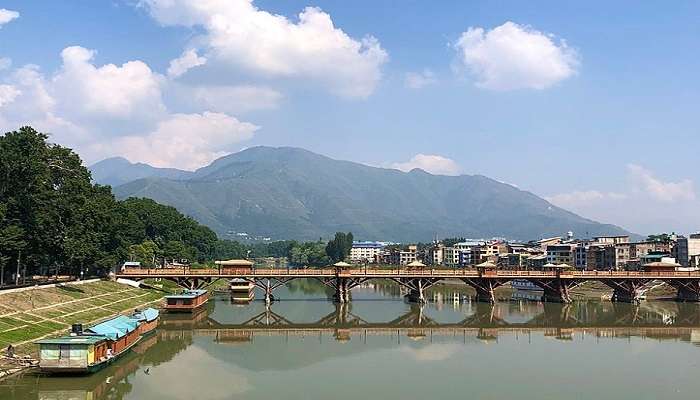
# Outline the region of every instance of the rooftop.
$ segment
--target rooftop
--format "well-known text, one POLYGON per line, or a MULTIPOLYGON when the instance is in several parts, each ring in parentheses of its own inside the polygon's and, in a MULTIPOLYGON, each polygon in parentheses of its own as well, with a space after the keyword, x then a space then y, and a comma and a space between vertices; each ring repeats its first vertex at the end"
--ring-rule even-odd
POLYGON ((190 299, 198 297, 206 293, 207 293, 207 291, 202 289, 196 289, 192 290, 186 290, 180 294, 170 295, 164 297, 167 299, 190 299))
POLYGON ((103 341, 107 339, 104 335, 80 335, 78 336, 65 336, 56 338, 44 339, 34 342, 37 344, 82 344, 89 345, 97 343, 103 341))

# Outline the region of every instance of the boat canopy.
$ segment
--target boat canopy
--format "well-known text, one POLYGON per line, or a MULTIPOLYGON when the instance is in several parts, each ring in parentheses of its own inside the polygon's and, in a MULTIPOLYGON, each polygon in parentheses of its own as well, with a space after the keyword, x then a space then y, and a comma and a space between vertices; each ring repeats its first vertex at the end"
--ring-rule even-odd
POLYGON ((56 338, 42 339, 33 343, 43 345, 90 345, 98 343, 107 339, 103 335, 81 335, 79 336, 67 336, 56 338))
POLYGON ((159 310, 152 308, 146 308, 146 309, 136 312, 133 316, 133 318, 139 321, 143 321, 150 322, 158 318, 159 314, 159 310))
POLYGON ((135 330, 139 324, 138 320, 124 316, 119 316, 110 320, 103 322, 88 329, 88 331, 97 334, 102 335, 112 340, 116 340, 135 330))

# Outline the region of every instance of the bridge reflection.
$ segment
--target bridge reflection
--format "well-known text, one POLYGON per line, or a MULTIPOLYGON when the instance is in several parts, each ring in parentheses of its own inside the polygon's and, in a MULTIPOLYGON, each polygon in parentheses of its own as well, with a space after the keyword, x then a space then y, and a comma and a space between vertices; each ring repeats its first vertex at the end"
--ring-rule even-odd
POLYGON ((475 303, 467 309, 462 319, 456 322, 443 322, 431 315, 436 311, 419 305, 412 305, 406 313, 384 321, 371 321, 353 310, 352 304, 344 303, 335 304, 334 310, 321 318, 313 321, 294 321, 270 308, 266 309, 242 322, 232 323, 218 321, 210 317, 206 309, 190 320, 172 319, 167 315, 161 323, 161 335, 203 335, 213 337, 216 342, 249 342, 256 336, 301 336, 317 334, 331 335, 338 340, 349 340, 352 336, 387 335, 417 338, 439 336, 468 336, 493 341, 501 334, 529 334, 535 332, 562 339, 572 339, 576 333, 598 337, 637 337, 686 340, 695 343, 700 341, 700 306, 696 304, 682 304, 671 302, 653 302, 637 305, 591 302, 584 302, 569 304, 543 303, 536 305, 526 302, 524 310, 521 303, 511 303, 475 303))

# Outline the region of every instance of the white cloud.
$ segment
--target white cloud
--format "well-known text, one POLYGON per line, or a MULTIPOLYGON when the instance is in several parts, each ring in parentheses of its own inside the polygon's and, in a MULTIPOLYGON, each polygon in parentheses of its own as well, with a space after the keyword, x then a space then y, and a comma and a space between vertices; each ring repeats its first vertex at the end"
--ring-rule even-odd
POLYGON ((12 64, 12 60, 10 58, 4 57, 0 57, 0 71, 5 70, 10 68, 12 64))
POLYGON ((182 75, 192 68, 203 65, 207 62, 207 59, 198 55, 195 49, 188 49, 181 54, 177 59, 171 60, 167 73, 168 77, 172 78, 176 78, 182 75))
MULTIPOLYGON (((162 90, 166 85, 165 78, 154 72, 142 61, 129 61, 120 66, 111 64, 96 66, 92 62, 95 52, 76 46, 67 48, 62 52, 63 64, 56 73, 47 77, 35 65, 27 65, 13 71, 0 85, 0 128, 4 131, 13 130, 22 125, 30 125, 51 135, 51 141, 76 149, 88 164, 102 157, 120 155, 139 161, 149 162, 159 166, 173 166, 191 169, 205 165, 215 158, 232 152, 235 144, 252 137, 258 127, 224 113, 207 111, 197 114, 171 113, 162 102, 162 90)), ((243 90, 239 100, 244 101, 244 95, 254 96, 256 92, 243 90)), ((223 96, 221 102, 232 98, 223 96)))
POLYGON ((129 61, 120 66, 109 64, 98 67, 91 63, 96 51, 77 46, 64 48, 61 54, 63 61, 62 69, 52 79, 53 92, 63 112, 88 117, 105 117, 121 119, 129 119, 137 117, 151 118, 165 110, 161 97, 162 77, 155 73, 142 61, 129 61))
POLYGON ((145 135, 139 135, 120 137, 107 144, 95 144, 92 150, 98 153, 102 152, 114 154, 114 149, 119 154, 135 162, 144 162, 154 166, 163 167, 175 167, 192 170, 207 164, 216 159, 231 152, 235 144, 251 138, 259 127, 222 113, 205 112, 201 114, 174 114, 159 123, 154 131, 145 135))
POLYGON ((420 72, 410 72, 406 73, 405 78, 405 86, 412 89, 420 89, 426 86, 431 85, 437 82, 435 75, 430 69, 425 69, 420 72))
POLYGON ((461 170, 460 166, 453 160, 442 156, 436 155, 417 154, 407 162, 392 164, 392 168, 398 169, 407 172, 413 169, 418 168, 430 173, 438 175, 459 175, 461 170))
POLYGON ((261 10, 252 4, 252 0, 218 0, 198 1, 176 0, 144 0, 140 2, 161 25, 177 25, 203 28, 205 33, 200 42, 204 43, 208 58, 214 58, 229 65, 239 66, 254 72, 273 77, 296 77, 316 80, 326 84, 331 91, 345 97, 365 98, 373 92, 381 77, 381 67, 388 59, 388 55, 374 36, 367 36, 359 40, 351 37, 334 25, 330 15, 317 8, 307 7, 298 16, 298 22, 294 22, 285 17, 261 10))
POLYGON ((664 182, 655 177, 652 172, 639 165, 633 164, 628 164, 627 168, 631 178, 637 186, 637 189, 645 193, 655 199, 664 202, 690 201, 696 199, 693 182, 689 179, 685 179, 678 182, 664 182))
POLYGON ((692 181, 687 179, 676 182, 666 182, 659 179, 649 170, 639 165, 629 164, 626 171, 620 170, 621 175, 627 173, 627 185, 621 185, 613 192, 594 190, 576 191, 544 197, 551 203, 584 216, 600 221, 618 224, 638 233, 679 232, 696 232, 700 226, 700 215, 697 211, 700 207, 692 181))
POLYGON ((15 98, 21 94, 21 91, 15 87, 11 85, 0 85, 0 107, 2 107, 6 104, 13 102, 15 98))
POLYGON ((192 100, 200 107, 207 109, 232 113, 241 113, 253 110, 274 109, 278 107, 280 102, 284 97, 281 93, 273 89, 266 87, 247 85, 242 85, 238 86, 198 86, 185 91, 189 94, 192 100))
POLYGON ((612 201, 625 200, 628 196, 622 193, 610 192, 604 192, 596 190, 589 190, 587 191, 575 191, 568 193, 563 193, 545 197, 546 200, 560 207, 567 209, 575 209, 579 207, 588 206, 612 201))
POLYGON ((4 9, 0 9, 0 28, 4 25, 17 18, 20 16, 19 12, 14 11, 5 9, 3 8, 4 9))
POLYGON ((471 27, 461 35, 455 46, 458 52, 458 64, 466 69, 475 77, 477 86, 482 88, 496 90, 535 89, 545 89, 576 74, 579 63, 579 57, 576 51, 567 46, 564 40, 557 41, 553 35, 538 31, 528 26, 520 25, 509 21, 489 31, 479 27, 471 27))

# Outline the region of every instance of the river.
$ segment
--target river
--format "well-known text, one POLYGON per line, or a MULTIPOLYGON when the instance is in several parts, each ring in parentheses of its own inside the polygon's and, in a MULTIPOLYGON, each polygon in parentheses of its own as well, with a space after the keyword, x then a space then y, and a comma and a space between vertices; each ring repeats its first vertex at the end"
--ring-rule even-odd
POLYGON ((422 307, 404 302, 398 287, 391 285, 368 285, 354 289, 352 303, 341 306, 328 301, 324 287, 310 281, 295 281, 276 291, 278 300, 268 310, 260 300, 247 305, 233 305, 225 294, 214 296, 204 309, 193 315, 164 315, 156 332, 113 366, 86 377, 45 377, 29 374, 0 383, 0 399, 34 400, 167 399, 402 399, 691 399, 700 394, 700 304, 648 301, 639 305, 619 304, 597 300, 579 301, 566 305, 529 300, 533 293, 524 293, 492 305, 473 301, 458 287, 442 286, 428 293, 429 303, 422 307))

